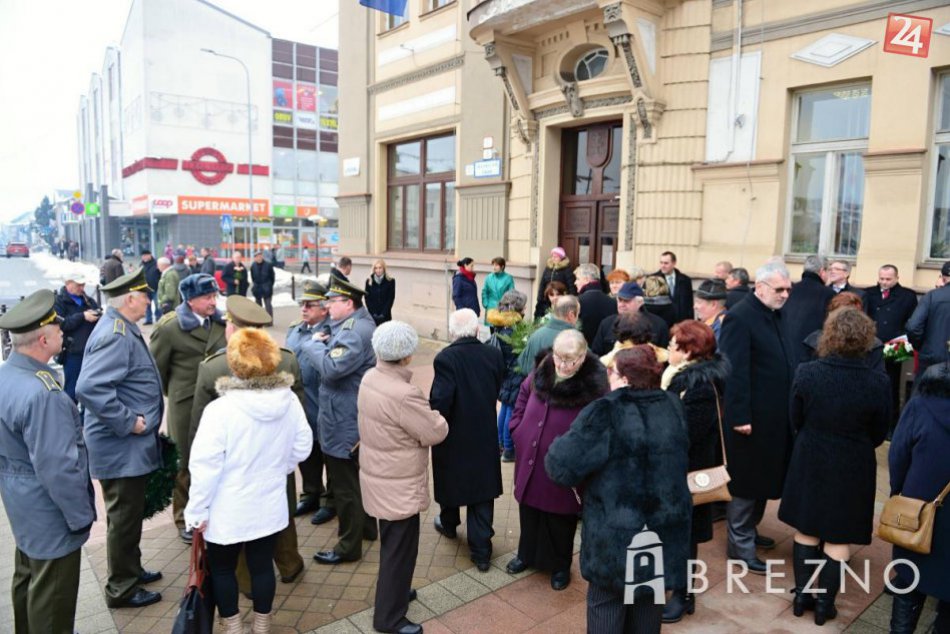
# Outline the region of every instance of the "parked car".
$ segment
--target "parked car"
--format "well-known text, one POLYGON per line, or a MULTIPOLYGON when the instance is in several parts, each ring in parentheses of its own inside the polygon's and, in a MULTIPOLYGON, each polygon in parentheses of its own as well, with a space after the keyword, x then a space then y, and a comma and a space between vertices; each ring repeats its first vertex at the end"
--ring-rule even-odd
POLYGON ((6 257, 9 258, 15 256, 26 257, 27 259, 30 255, 30 250, 28 244, 21 242, 9 242, 6 247, 6 257))

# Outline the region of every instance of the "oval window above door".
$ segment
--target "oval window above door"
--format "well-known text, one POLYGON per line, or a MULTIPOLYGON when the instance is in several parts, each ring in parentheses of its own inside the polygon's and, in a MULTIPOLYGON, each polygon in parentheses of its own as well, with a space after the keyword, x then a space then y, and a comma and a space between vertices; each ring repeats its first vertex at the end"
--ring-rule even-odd
POLYGON ((590 51, 582 56, 577 62, 575 66, 574 73, 576 81, 582 81, 594 78, 603 73, 606 68, 609 59, 609 55, 606 49, 601 47, 590 51))

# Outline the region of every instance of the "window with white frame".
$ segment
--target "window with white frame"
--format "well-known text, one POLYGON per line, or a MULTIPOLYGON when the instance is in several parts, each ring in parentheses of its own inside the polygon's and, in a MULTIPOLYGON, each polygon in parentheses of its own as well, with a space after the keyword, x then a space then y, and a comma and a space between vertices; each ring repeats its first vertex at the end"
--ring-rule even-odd
POLYGON ((795 94, 790 164, 790 209, 787 247, 788 253, 799 254, 821 253, 850 256, 856 255, 859 246, 864 200, 864 178, 863 153, 867 150, 871 93, 869 85, 849 85, 799 93, 795 94))
POLYGON ((446 6, 455 2, 457 0, 427 0, 429 6, 429 10, 433 11, 442 7, 446 6))
POLYGON ((408 17, 407 14, 409 9, 408 2, 403 15, 398 15, 387 13, 383 16, 383 31, 388 31, 394 29, 408 21, 408 17))
POLYGON ((930 258, 943 260, 950 257, 950 72, 938 77, 937 90, 937 118, 935 126, 934 167, 934 191, 932 224, 930 230, 930 242, 928 252, 930 258))

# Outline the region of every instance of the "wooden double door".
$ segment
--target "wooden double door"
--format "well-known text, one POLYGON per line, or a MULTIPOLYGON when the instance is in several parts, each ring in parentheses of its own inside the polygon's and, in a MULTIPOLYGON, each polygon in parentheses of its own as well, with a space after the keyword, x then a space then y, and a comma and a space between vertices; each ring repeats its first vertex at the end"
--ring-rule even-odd
POLYGON ((610 122, 582 128, 565 129, 562 140, 562 183, 559 207, 559 224, 558 239, 573 264, 595 263, 605 274, 615 268, 618 236, 622 140, 622 122, 610 122))

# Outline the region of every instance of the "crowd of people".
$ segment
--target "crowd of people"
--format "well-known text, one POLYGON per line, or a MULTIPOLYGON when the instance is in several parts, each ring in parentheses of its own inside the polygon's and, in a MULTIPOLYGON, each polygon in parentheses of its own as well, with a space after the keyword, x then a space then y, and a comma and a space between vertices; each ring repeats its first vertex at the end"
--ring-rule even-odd
MULTIPOLYGON (((0 452, 0 485, 17 544, 14 601, 17 631, 72 631, 82 546, 97 515, 89 477, 100 480, 107 515, 108 606, 141 608, 162 598, 145 587, 163 575, 142 568, 140 545, 147 482, 162 464, 162 422, 180 453, 171 510, 181 540, 204 535, 216 608, 227 634, 242 632, 237 593, 253 597, 253 633, 270 632, 277 579, 291 584, 304 570, 293 517, 309 515, 313 525, 338 520, 337 542, 312 558, 327 567, 362 559, 366 540, 381 542, 373 626, 377 631, 413 634, 424 629, 407 617, 431 470, 437 511, 431 528, 445 539, 465 538, 476 570, 490 570, 495 500, 506 490, 501 462, 514 462, 513 495, 518 504, 520 538, 506 571, 545 570, 555 593, 569 587, 575 534, 582 521, 581 574, 588 581, 587 618, 590 632, 649 632, 702 611, 690 579, 700 544, 712 540, 715 522, 723 518, 728 557, 756 575, 769 572, 761 554, 777 544, 758 530, 768 500, 780 500, 779 518, 793 528, 794 615, 812 614, 816 626, 834 618, 851 547, 872 542, 878 447, 890 436, 891 493, 932 501, 950 480, 950 261, 942 267, 939 286, 921 299, 900 285, 896 266, 883 265, 873 288, 857 289, 849 284, 850 263, 806 257, 801 281, 793 284, 784 262, 770 259, 753 273, 720 261, 709 279, 695 282, 677 268, 676 254, 663 252, 656 273, 571 265, 563 248, 556 247, 540 277, 534 313, 499 256, 479 291, 472 258, 461 258, 453 283, 448 345, 434 357, 434 376, 428 396, 410 381, 419 337, 409 324, 393 319, 395 282, 380 259, 362 286, 349 282, 353 262, 342 257, 325 284, 306 279, 299 294, 300 314, 281 349, 264 328, 272 324, 273 265, 257 253, 249 266, 237 251, 221 272, 228 298, 221 312, 211 254, 192 264, 144 254, 141 267, 126 273, 121 251, 113 252, 101 272, 105 311, 84 293, 85 278, 74 274, 58 293, 38 291, 0 318, 0 327, 12 333, 14 353, 0 371, 0 452), (724 466, 729 473, 728 503, 693 504, 689 474, 724 466), (915 397, 901 401, 902 365, 882 348, 904 334, 918 351, 915 397), (627 549, 642 541, 662 545, 659 562, 629 567, 627 549), (538 321, 524 343, 509 337, 521 323, 538 321), (64 367, 62 382, 47 364, 55 355, 64 367), (485 323, 495 334, 488 343, 479 337, 485 323), (298 500, 294 474, 298 468, 303 482, 298 500), (147 340, 138 326, 155 321, 147 340)), ((925 555, 895 547, 896 580, 891 632, 913 632, 927 595, 939 599, 934 631, 950 631, 950 514, 937 508, 932 551, 925 555)))

